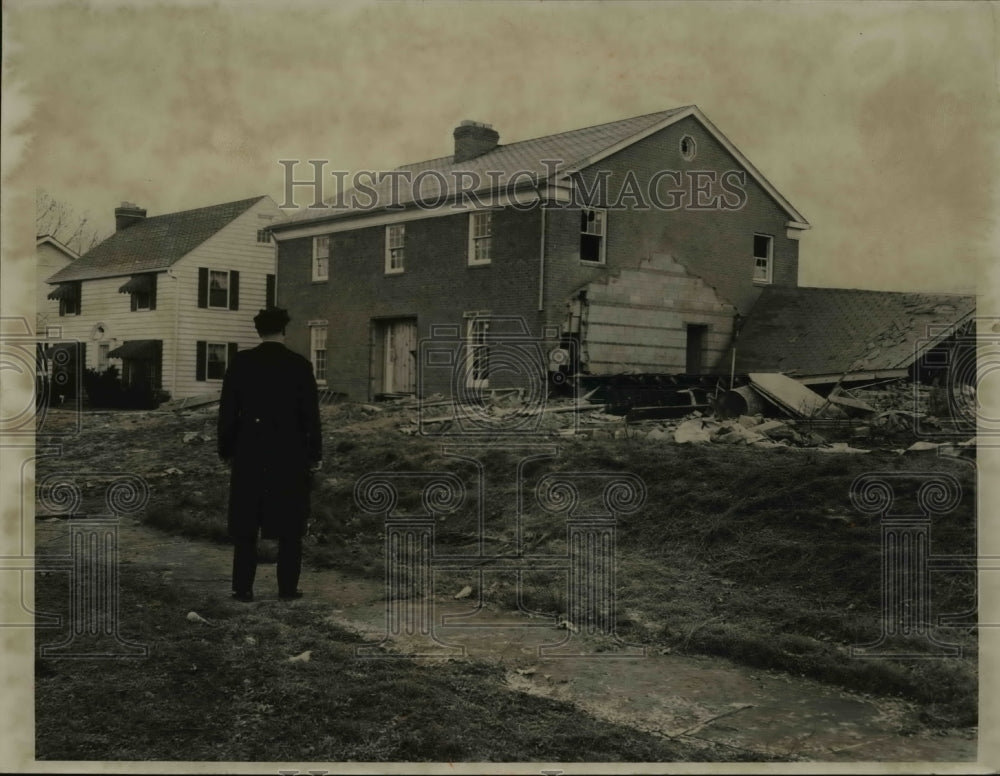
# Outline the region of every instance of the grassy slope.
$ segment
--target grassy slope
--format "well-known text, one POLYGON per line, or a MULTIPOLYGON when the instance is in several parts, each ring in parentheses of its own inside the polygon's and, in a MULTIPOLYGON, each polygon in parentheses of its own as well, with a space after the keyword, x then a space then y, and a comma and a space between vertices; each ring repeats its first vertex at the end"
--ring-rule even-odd
MULTIPOLYGON (((861 660, 847 656, 848 645, 871 642, 880 634, 880 525, 851 510, 848 488, 856 476, 870 472, 910 472, 916 485, 928 472, 943 471, 958 477, 964 489, 959 507, 933 523, 931 548, 936 555, 972 554, 975 550, 975 471, 967 462, 890 453, 851 456, 713 446, 681 447, 641 439, 559 440, 560 457, 527 467, 528 489, 551 470, 629 472, 643 478, 649 495, 643 509, 619 521, 618 628, 622 636, 666 649, 724 655, 747 664, 779 668, 867 691, 905 695, 922 702, 925 723, 943 726, 975 724, 976 707, 975 636, 971 629, 942 629, 940 636, 963 645, 963 659, 861 660)), ((325 407, 326 469, 317 482, 308 555, 310 563, 381 579, 383 549, 380 520, 357 509, 352 488, 357 477, 371 472, 454 471, 471 484, 474 469, 442 454, 440 440, 402 436, 385 417, 365 434, 341 429, 362 415, 356 405, 325 407)), ((182 444, 184 431, 213 429, 211 413, 126 422, 141 429, 147 421, 156 442, 143 438, 133 471, 154 476, 173 465, 185 473, 153 479, 153 499, 144 519, 158 526, 201 538, 223 539, 227 473, 216 461, 212 443, 182 444)), ((933 604, 937 613, 969 611, 975 604, 974 576, 965 573, 933 575, 933 604)), ((488 540, 501 551, 513 551, 512 521, 505 519, 517 494, 512 481, 487 493, 488 540)), ((529 509, 524 526, 534 552, 565 552, 565 530, 560 520, 529 509)), ((477 536, 473 510, 469 507, 441 521, 437 540, 444 550, 469 549, 477 536)), ((558 613, 565 602, 562 583, 539 579, 527 593, 529 607, 558 613)), ((118 423, 84 441, 91 456, 120 457, 123 445, 118 423)), ((517 453, 499 446, 484 456, 488 473, 511 472, 517 453)), ((489 593, 500 605, 514 605, 513 590, 499 583, 489 593)), ((906 646, 920 653, 927 646, 914 641, 906 646)))

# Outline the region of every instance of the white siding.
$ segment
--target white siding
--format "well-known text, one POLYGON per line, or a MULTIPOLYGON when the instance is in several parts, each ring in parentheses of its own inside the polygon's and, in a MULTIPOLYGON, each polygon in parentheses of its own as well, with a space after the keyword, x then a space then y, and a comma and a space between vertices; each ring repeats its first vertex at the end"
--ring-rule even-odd
POLYGON ((266 275, 275 273, 274 243, 257 243, 257 231, 273 222, 260 216, 280 217, 281 213, 271 198, 267 197, 174 265, 174 271, 179 279, 180 300, 176 340, 171 336, 169 345, 164 343, 164 359, 165 389, 178 399, 221 389, 221 380, 196 381, 196 344, 199 340, 222 343, 238 342, 240 349, 252 348, 260 342, 253 324, 253 318, 266 303, 266 275), (198 308, 198 271, 199 267, 239 272, 239 310, 198 308), (176 377, 173 371, 176 363, 176 377))
POLYGON ((713 288, 667 256, 656 256, 636 270, 622 270, 619 275, 588 285, 581 323, 582 357, 587 369, 594 374, 612 374, 629 371, 640 372, 683 373, 686 367, 687 325, 708 325, 705 347, 704 368, 716 368, 731 339, 734 308, 720 299, 713 288))
MULTIPOLYGON (((162 339, 162 386, 174 399, 212 392, 221 387, 221 381, 196 381, 196 341, 201 340, 213 342, 238 342, 241 349, 251 347, 259 342, 251 319, 265 303, 266 275, 274 272, 274 244, 257 242, 257 231, 272 223, 259 215, 281 216, 275 203, 268 197, 255 205, 178 262, 167 272, 157 273, 156 310, 131 312, 129 295, 117 292, 130 276, 83 281, 81 285, 81 315, 58 317, 58 302, 49 325, 62 326, 61 339, 74 339, 86 343, 86 367, 97 367, 98 341, 108 342, 112 350, 127 340, 162 339), (198 267, 240 272, 239 310, 198 309, 198 267), (95 329, 100 324, 105 330, 103 338, 96 338, 95 329)), ((111 359, 110 363, 121 369, 121 360, 111 359)))

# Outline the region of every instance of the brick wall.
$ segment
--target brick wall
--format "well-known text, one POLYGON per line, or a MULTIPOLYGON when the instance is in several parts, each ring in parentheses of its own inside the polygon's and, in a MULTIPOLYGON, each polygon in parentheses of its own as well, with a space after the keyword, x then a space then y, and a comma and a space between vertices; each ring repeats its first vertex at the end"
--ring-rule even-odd
MULTIPOLYGON (((596 267, 579 262, 580 215, 578 210, 550 210, 545 217, 548 237, 546 307, 557 322, 563 300, 580 287, 620 268, 637 268, 640 262, 656 254, 669 254, 716 289, 720 296, 745 316, 762 288, 753 282, 753 234, 761 233, 773 236, 773 285, 796 285, 798 272, 798 241, 787 239, 785 225, 789 217, 754 180, 747 175, 745 204, 739 210, 659 210, 613 210, 608 212, 606 267, 596 267)), ((719 178, 726 171, 740 169, 735 159, 693 118, 687 118, 605 159, 583 173, 588 186, 593 188, 598 168, 611 171, 607 188, 610 199, 615 200, 628 171, 632 170, 644 191, 651 176, 659 170, 692 171, 714 171, 719 178), (684 135, 692 136, 698 148, 692 161, 683 160, 679 146, 684 135)), ((661 200, 667 201, 674 181, 665 178, 660 187, 661 200)), ((730 195, 728 201, 735 204, 737 197, 730 195)))
MULTIPOLYGON (((416 318, 418 338, 429 337, 432 325, 451 324, 465 330, 464 312, 489 309, 494 316, 522 316, 532 336, 538 333, 539 317, 537 306, 540 241, 540 211, 521 212, 508 208, 494 212, 491 264, 484 266, 468 266, 469 213, 406 221, 405 272, 393 275, 384 274, 385 226, 377 226, 332 234, 328 281, 311 283, 312 238, 300 238, 279 242, 278 302, 288 308, 293 319, 288 331, 288 346, 308 356, 309 342, 308 320, 328 319, 328 388, 362 400, 383 390, 373 379, 379 377, 378 322, 398 318, 416 318)), ((425 384, 416 386, 419 394, 451 393, 451 375, 441 368, 425 371, 425 384)), ((491 380, 490 388, 520 384, 515 374, 503 373, 491 380)))

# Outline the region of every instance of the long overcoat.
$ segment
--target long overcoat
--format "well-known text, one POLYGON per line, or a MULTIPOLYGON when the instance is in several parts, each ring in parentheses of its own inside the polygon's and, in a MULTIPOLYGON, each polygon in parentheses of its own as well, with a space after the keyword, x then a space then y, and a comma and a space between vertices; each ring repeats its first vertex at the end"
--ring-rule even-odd
POLYGON ((309 513, 311 476, 310 467, 322 458, 322 444, 316 384, 310 362, 278 342, 266 341, 253 349, 237 352, 224 377, 218 417, 218 451, 221 458, 231 462, 228 527, 231 538, 256 536, 259 528, 262 538, 273 539, 304 534, 309 513))

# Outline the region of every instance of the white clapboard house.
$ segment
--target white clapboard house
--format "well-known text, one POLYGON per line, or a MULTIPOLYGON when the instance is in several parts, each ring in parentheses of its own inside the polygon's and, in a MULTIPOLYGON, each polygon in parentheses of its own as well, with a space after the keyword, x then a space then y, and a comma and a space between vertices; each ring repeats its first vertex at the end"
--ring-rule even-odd
POLYGON ((72 360, 98 372, 116 365, 126 385, 165 391, 174 399, 206 394, 218 390, 230 359, 238 349, 252 347, 259 341, 252 322, 255 313, 274 300, 275 258, 267 227, 282 214, 268 195, 147 218, 146 211, 128 202, 115 209, 116 231, 108 239, 46 279, 51 289, 46 298, 58 303, 58 312, 49 317, 50 330, 54 325, 62 342, 74 342, 72 360))

